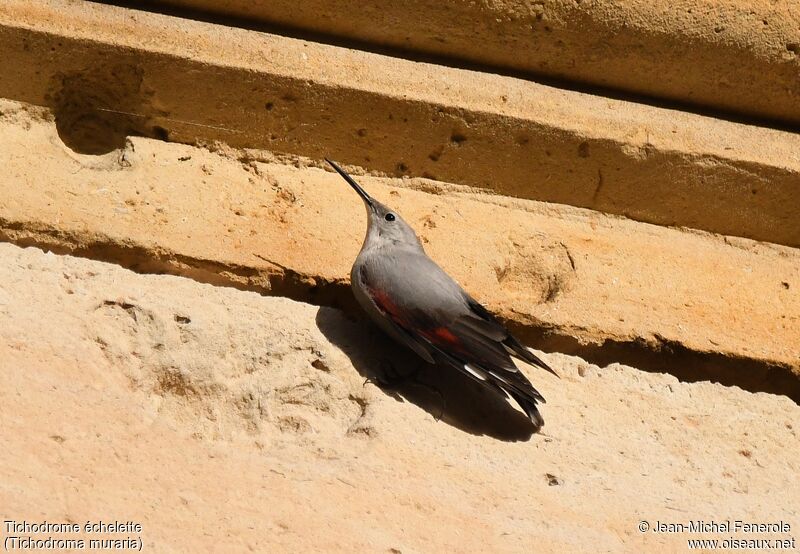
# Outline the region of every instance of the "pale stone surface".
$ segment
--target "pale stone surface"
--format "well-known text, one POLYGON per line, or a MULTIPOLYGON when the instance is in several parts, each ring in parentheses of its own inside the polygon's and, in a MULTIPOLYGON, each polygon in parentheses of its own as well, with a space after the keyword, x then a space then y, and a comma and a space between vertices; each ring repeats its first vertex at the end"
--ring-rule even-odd
POLYGON ((618 364, 601 369, 570 356, 545 355, 563 378, 524 368, 546 397, 544 434, 531 436, 523 418, 492 402, 459 376, 425 371, 420 379, 440 387, 447 402, 442 421, 434 421, 442 406, 434 392, 412 385, 395 397, 362 380, 388 359, 404 370, 415 362, 364 324, 351 322, 335 310, 208 285, 173 276, 137 275, 113 265, 0 244, 0 410, 5 448, 0 449, 0 504, 5 518, 39 521, 133 520, 142 523, 144 547, 158 552, 225 551, 434 552, 686 551, 685 535, 638 533, 639 521, 683 522, 693 520, 789 521, 795 531, 800 526, 797 451, 800 408, 787 398, 705 383, 685 384, 667 375, 647 374, 618 364))
POLYGON ((191 143, 219 140, 238 147, 260 148, 314 158, 328 157, 392 175, 423 177, 490 189, 505 195, 590 208, 660 225, 679 225, 800 247, 800 228, 796 198, 800 183, 800 135, 550 87, 520 79, 417 62, 322 44, 88 2, 6 0, 0 4, 0 57, 7 61, 0 79, 0 96, 54 108, 64 141, 81 152, 106 152, 122 145, 128 133, 191 143))
MULTIPOLYGON (((420 234, 428 252, 471 293, 516 326, 523 336, 550 350, 574 352, 562 339, 597 345, 612 341, 656 351, 674 346, 694 353, 718 355, 726 364, 713 376, 748 387, 764 387, 800 398, 797 378, 789 381, 751 369, 746 362, 782 368, 784 377, 800 370, 800 253, 796 249, 648 225, 584 210, 479 194, 439 182, 358 176, 365 187, 379 199, 395 207, 420 234), (541 340, 543 330, 562 340, 541 340)), ((0 189, 0 235, 19 244, 36 244, 125 265, 138 271, 176 273, 207 282, 226 284, 324 304, 344 305, 349 271, 365 232, 365 217, 361 201, 337 175, 293 160, 297 167, 260 153, 221 148, 218 152, 134 137, 125 148, 103 156, 76 155, 61 143, 51 123, 17 104, 5 104, 0 122, 0 189)), ((695 371, 696 359, 676 359, 686 377, 695 371)))

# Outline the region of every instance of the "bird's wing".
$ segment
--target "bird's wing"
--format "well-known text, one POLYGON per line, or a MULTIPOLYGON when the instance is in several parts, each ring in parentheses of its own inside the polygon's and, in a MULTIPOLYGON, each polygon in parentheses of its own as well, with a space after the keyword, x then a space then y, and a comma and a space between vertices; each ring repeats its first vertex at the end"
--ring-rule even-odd
POLYGON ((460 316, 443 329, 431 334, 422 333, 433 345, 464 364, 468 372, 477 371, 479 377, 488 376, 506 391, 516 393, 533 401, 546 402, 540 393, 535 389, 527 378, 514 364, 502 341, 486 334, 484 329, 477 328, 468 316, 460 316))
POLYGON ((484 307, 467 294, 466 299, 470 310, 469 317, 465 318, 463 324, 471 328, 477 333, 482 335, 501 344, 503 348, 513 356, 550 372, 558 377, 557 373, 548 365, 538 357, 528 348, 523 345, 484 307))
POLYGON ((403 312, 400 309, 387 295, 366 286, 366 296, 372 303, 375 309, 381 313, 384 317, 384 324, 394 331, 393 336, 402 343, 415 352, 427 362, 433 364, 435 361, 428 346, 409 330, 414 329, 409 318, 404 316, 403 312))

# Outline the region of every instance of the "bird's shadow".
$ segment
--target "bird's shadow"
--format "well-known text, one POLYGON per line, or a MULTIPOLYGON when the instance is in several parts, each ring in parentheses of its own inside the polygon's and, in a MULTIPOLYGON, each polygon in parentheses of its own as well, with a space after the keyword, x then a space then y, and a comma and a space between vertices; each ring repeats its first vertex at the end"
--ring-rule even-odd
POLYGON ((487 389, 472 379, 450 367, 428 364, 411 351, 393 341, 375 326, 365 320, 349 320, 342 311, 331 308, 321 307, 317 313, 316 324, 329 341, 338 346, 350 359, 354 367, 364 378, 373 382, 395 400, 413 403, 439 420, 468 433, 488 436, 505 441, 522 441, 530 439, 536 429, 529 419, 496 393, 487 389), (405 380, 397 375, 409 375, 405 380), (380 385, 388 381, 392 385, 380 385))

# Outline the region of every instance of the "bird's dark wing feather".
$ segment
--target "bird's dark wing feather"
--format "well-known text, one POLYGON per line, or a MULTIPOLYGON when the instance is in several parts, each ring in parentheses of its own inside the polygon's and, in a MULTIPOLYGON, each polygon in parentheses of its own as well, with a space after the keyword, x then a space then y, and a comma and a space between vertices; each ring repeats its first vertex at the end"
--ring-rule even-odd
POLYGON ((476 380, 486 387, 514 401, 530 419, 537 428, 544 426, 544 421, 537 407, 537 402, 545 403, 544 399, 521 372, 510 372, 504 369, 490 368, 477 363, 465 362, 463 357, 444 348, 431 345, 440 360, 476 380))
POLYGON ((502 388, 516 392, 535 401, 545 402, 544 398, 532 385, 522 372, 515 366, 508 353, 501 343, 477 331, 471 326, 465 323, 465 316, 461 316, 448 327, 456 340, 446 344, 434 341, 435 345, 444 348, 450 347, 449 353, 458 359, 466 363, 479 368, 493 377, 502 388))
POLYGON ((515 356, 522 360, 546 370, 557 376, 559 375, 543 361, 520 343, 514 336, 510 334, 500 322, 485 308, 475 300, 467 295, 467 299, 468 305, 474 317, 470 319, 470 324, 477 328, 487 336, 499 341, 505 347, 515 356))
POLYGON ((438 357, 441 361, 466 374, 479 382, 484 386, 505 397, 513 400, 531 420, 538 429, 544 425, 544 421, 537 407, 537 401, 545 402, 544 398, 538 393, 521 373, 517 373, 521 377, 515 385, 510 384, 508 374, 503 378, 498 377, 501 372, 494 370, 487 370, 483 367, 470 363, 466 363, 456 355, 452 354, 444 349, 432 346, 438 357))

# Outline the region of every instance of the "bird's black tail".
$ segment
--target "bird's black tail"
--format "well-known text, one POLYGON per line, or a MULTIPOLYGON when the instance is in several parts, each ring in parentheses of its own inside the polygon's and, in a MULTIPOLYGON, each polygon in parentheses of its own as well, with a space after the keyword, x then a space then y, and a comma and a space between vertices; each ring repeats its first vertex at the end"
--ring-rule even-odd
POLYGON ((544 420, 537 408, 536 400, 529 396, 523 395, 511 390, 506 390, 502 385, 498 385, 508 396, 514 400, 530 419, 533 425, 538 429, 544 426, 544 420))
POLYGON ((463 362, 452 355, 436 347, 437 358, 441 361, 476 380, 483 385, 502 394, 518 406, 529 418, 537 430, 544 425, 544 421, 537 407, 537 402, 545 403, 545 400, 521 372, 512 373, 501 369, 489 369, 484 365, 480 365, 463 362))

